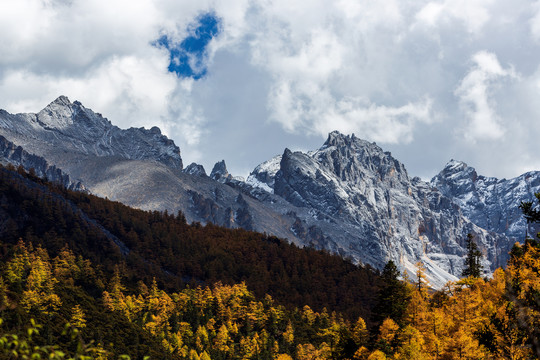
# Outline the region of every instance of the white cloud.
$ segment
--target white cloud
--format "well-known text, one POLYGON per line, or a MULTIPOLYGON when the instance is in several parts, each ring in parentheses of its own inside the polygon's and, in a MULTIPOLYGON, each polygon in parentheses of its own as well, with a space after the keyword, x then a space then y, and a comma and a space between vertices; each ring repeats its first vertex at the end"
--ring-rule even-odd
POLYGON ((176 135, 182 137, 184 143, 191 145, 197 145, 200 141, 204 133, 203 127, 205 122, 205 119, 200 109, 197 108, 192 102, 190 98, 190 93, 194 83, 194 79, 186 79, 179 82, 178 86, 175 90, 170 102, 174 106, 170 106, 169 113, 173 118, 174 120, 171 124, 176 135))
MULTIPOLYGON (((231 155, 226 161, 232 172, 235 167, 234 154, 249 148, 249 160, 253 166, 264 160, 255 139, 270 128, 277 139, 275 153, 281 152, 283 146, 310 148, 329 131, 336 129, 403 149, 400 161, 419 164, 410 173, 424 171, 421 167, 438 168, 462 149, 468 149, 463 155, 484 153, 486 141, 475 146, 471 140, 488 140, 496 144, 481 162, 496 154, 506 163, 491 162, 491 170, 516 169, 510 156, 517 140, 530 129, 538 130, 539 107, 538 69, 540 30, 540 1, 516 0, 512 3, 489 0, 389 0, 378 2, 347 0, 231 0, 225 1, 127 0, 2 0, 0 8, 0 107, 12 111, 37 111, 61 93, 78 100, 122 126, 159 126, 181 144, 186 163, 196 160, 214 162, 219 155, 209 153, 211 132, 218 132, 231 155), (199 14, 211 11, 222 19, 222 33, 210 43, 208 50, 208 77, 197 81, 180 79, 167 72, 168 52, 150 45, 162 34, 179 41, 185 37, 189 26, 199 14), (433 145, 430 165, 414 159, 426 155, 418 138, 433 145), (242 128, 241 132, 227 130, 231 123, 242 128), (447 136, 456 128, 461 129, 460 137, 447 136), (512 125, 520 121, 520 134, 512 125), (297 143, 279 143, 283 138, 297 143), (252 110, 253 103, 263 110, 252 110)), ((534 159, 537 155, 531 139, 527 138, 527 146, 520 147, 524 159, 534 159)), ((235 166, 242 169, 251 166, 243 163, 235 166)))
POLYGON ((333 4, 323 1, 305 3, 284 1, 266 3, 261 12, 267 21, 258 21, 264 27, 251 40, 251 53, 253 64, 264 69, 271 75, 273 80, 268 99, 269 119, 279 123, 287 132, 325 135, 335 129, 348 133, 354 131, 369 139, 388 143, 411 142, 416 126, 421 123, 428 124, 432 122, 431 100, 427 100, 426 93, 412 96, 400 90, 396 91, 389 82, 391 75, 387 72, 397 60, 393 45, 397 50, 407 25, 399 1, 388 1, 381 6, 345 0, 333 4), (378 104, 370 98, 374 95, 395 96, 394 105, 378 104))
POLYGON ((343 44, 341 44, 336 34, 320 29, 316 29, 310 35, 306 41, 292 54, 283 53, 266 59, 255 59, 259 64, 266 61, 268 63, 264 65, 277 73, 290 79, 322 81, 327 81, 335 71, 339 70, 342 66, 342 61, 345 51, 343 44))
POLYGON ((383 143, 407 143, 412 141, 415 126, 419 123, 429 124, 434 121, 432 111, 432 100, 427 98, 421 100, 415 103, 410 103, 397 107, 392 107, 375 104, 366 99, 350 97, 345 97, 337 99, 326 90, 314 83, 298 82, 291 82, 282 78, 272 90, 269 101, 269 105, 272 110, 271 119, 282 124, 287 131, 326 136, 329 132, 336 130, 349 134, 354 132, 361 137, 383 143))
POLYGON ((540 40, 540 1, 536 1, 533 6, 533 10, 534 14, 530 21, 530 30, 532 35, 535 40, 540 40))
POLYGON ((486 23, 490 20, 491 16, 489 8, 493 3, 493 0, 446 0, 442 1, 433 1, 426 4, 416 15, 417 24, 424 24, 431 27, 437 27, 451 24, 455 19, 464 25, 469 33, 478 34, 486 23))
POLYGON ((501 138, 505 134, 505 130, 496 111, 496 104, 491 98, 492 92, 494 87, 498 82, 507 78, 517 78, 518 76, 512 67, 505 69, 502 68, 495 54, 484 51, 480 51, 473 56, 474 66, 461 82, 455 93, 459 98, 461 107, 469 120, 464 132, 466 138, 473 141, 480 140, 492 140, 501 138))
POLYGON ((158 16, 151 0, 143 0, 134 2, 97 0, 64 2, 56 1, 24 0, 7 0, 2 2, 0 13, 0 30, 2 34, 2 54, 0 54, 0 65, 9 68, 18 68, 22 66, 34 72, 60 75, 71 74, 76 76, 90 67, 98 66, 112 56, 133 55, 143 51, 150 38, 159 28, 155 21, 158 16))

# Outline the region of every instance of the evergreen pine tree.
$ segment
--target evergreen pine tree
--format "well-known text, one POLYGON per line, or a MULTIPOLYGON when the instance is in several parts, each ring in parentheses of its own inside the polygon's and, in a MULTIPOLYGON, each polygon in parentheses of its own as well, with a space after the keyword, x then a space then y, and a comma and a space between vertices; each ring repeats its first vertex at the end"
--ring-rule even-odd
POLYGON ((398 325, 402 325, 405 314, 410 298, 409 290, 405 282, 400 280, 399 278, 401 274, 393 261, 389 260, 385 266, 382 273, 382 281, 383 285, 379 290, 377 302, 374 312, 374 320, 377 326, 381 325, 384 320, 390 318, 395 321, 398 325))
POLYGON ((462 273, 462 277, 469 277, 471 276, 477 278, 481 277, 483 269, 480 261, 483 254, 479 250, 477 244, 473 241, 474 237, 470 232, 467 236, 467 255, 465 261, 465 266, 462 273))
MULTIPOLYGON (((527 202, 521 202, 519 206, 525 218, 527 223, 526 234, 525 233, 526 240, 530 240, 529 233, 529 224, 534 223, 540 223, 540 211, 537 206, 534 206, 533 201, 527 202)), ((534 194, 538 202, 540 202, 540 192, 534 194)), ((540 238, 540 232, 536 236, 540 238)))

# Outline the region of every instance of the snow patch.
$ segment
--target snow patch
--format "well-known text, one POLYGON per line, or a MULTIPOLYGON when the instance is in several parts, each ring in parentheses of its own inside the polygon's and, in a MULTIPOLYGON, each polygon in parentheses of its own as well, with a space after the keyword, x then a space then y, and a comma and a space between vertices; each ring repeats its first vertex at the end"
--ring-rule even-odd
POLYGON ((252 174, 251 173, 245 181, 245 183, 255 188, 257 188, 265 191, 272 194, 274 193, 274 189, 267 184, 259 180, 252 174))

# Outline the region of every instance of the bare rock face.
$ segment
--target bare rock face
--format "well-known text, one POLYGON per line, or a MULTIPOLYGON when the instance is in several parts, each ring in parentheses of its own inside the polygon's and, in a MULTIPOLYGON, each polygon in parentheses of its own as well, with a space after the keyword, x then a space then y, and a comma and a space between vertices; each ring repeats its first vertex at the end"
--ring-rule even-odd
POLYGON ((4 162, 4 165, 10 164, 16 167, 21 166, 25 169, 33 171, 35 175, 61 185, 71 190, 84 191, 85 189, 81 182, 73 182, 68 175, 54 165, 50 165, 44 158, 26 152, 23 148, 12 143, 2 136, 0 136, 0 162, 4 162))
POLYGON ((221 161, 216 163, 213 168, 210 175, 211 178, 219 182, 224 183, 232 179, 232 175, 229 174, 224 160, 221 161))
POLYGON ((540 192, 540 172, 536 171, 526 173, 512 179, 500 179, 478 175, 475 169, 460 161, 451 160, 440 173, 431 180, 431 184, 439 189, 444 195, 449 197, 461 208, 464 215, 477 225, 485 229, 508 236, 514 241, 520 241, 525 238, 526 231, 534 234, 540 230, 537 226, 527 230, 527 224, 519 208, 521 201, 535 201, 534 193, 540 192))
POLYGON ((189 165, 184 169, 182 171, 187 174, 203 177, 206 177, 207 175, 205 170, 203 166, 199 164, 193 163, 192 163, 189 165))

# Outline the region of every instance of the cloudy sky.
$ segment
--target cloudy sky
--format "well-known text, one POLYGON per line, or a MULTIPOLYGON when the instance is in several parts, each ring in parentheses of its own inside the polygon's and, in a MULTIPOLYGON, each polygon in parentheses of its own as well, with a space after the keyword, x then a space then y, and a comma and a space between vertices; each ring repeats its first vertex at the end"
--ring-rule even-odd
POLYGON ((11 112, 37 112, 61 94, 101 113, 121 128, 158 126, 181 147, 184 163, 201 162, 209 173, 214 163, 224 158, 231 173, 246 176, 255 166, 288 148, 295 150, 317 149, 333 129, 375 142, 404 163, 410 174, 430 179, 451 159, 463 160, 487 176, 512 177, 529 170, 540 170, 540 1, 443 0, 439 1, 393 0, 196 0, 1 0, 0 5, 0 107, 11 112))

